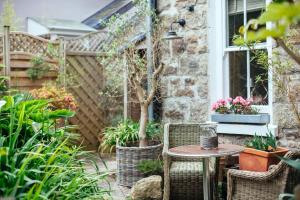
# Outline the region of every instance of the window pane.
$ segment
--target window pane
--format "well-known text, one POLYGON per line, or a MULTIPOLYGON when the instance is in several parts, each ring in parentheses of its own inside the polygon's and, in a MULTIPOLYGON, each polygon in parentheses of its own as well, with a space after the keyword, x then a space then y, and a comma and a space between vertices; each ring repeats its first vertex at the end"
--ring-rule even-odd
MULTIPOLYGON (((260 18, 259 17, 262 13, 265 8, 265 0, 254 0, 252 1, 247 1, 247 21, 251 21, 249 20, 254 19, 260 18)), ((258 29, 266 26, 264 25, 260 25, 259 24, 258 29)), ((264 41, 266 40, 262 41, 260 42, 266 42, 264 41)), ((251 30, 251 27, 250 28, 251 30)))
POLYGON ((247 11, 250 12, 248 11, 252 12, 251 11, 259 10, 261 11, 264 7, 265 9, 266 3, 266 1, 264 0, 246 0, 247 4, 247 11))
MULTIPOLYGON (((253 99, 255 104, 260 105, 267 105, 268 103, 268 71, 266 67, 263 67, 263 63, 262 65, 260 60, 260 62, 258 62, 257 53, 253 54, 254 53, 250 53, 250 75, 251 79, 250 82, 251 96, 253 99)), ((266 54, 266 50, 260 50, 258 51, 265 52, 266 54)), ((264 58, 265 62, 267 62, 268 58, 264 58)), ((267 56, 267 55, 268 54, 264 55, 267 56)))
POLYGON ((247 55, 246 51, 237 51, 235 52, 229 52, 229 72, 230 92, 230 96, 232 97, 241 96, 245 98, 247 97, 247 55))
POLYGON ((239 34, 239 28, 244 25, 243 3, 243 0, 229 0, 227 1, 228 5, 228 30, 228 42, 229 46, 232 46, 233 44, 232 39, 233 41, 233 36, 239 34))

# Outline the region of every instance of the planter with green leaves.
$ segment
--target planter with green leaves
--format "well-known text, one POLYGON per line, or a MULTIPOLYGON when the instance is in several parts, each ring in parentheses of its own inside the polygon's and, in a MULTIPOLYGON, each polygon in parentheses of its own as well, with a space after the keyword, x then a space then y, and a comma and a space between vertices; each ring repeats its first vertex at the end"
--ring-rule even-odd
POLYGON ((265 137, 255 135, 252 139, 246 142, 246 146, 245 150, 241 153, 240 154, 239 159, 240 169, 243 170, 254 171, 261 172, 268 171, 270 165, 274 165, 278 163, 280 161, 279 158, 280 157, 284 156, 288 151, 288 149, 282 147, 278 147, 276 143, 276 138, 271 134, 273 133, 267 133, 267 136, 265 137))
POLYGON ((162 143, 160 142, 161 130, 160 125, 152 122, 147 123, 146 130, 146 137, 148 141, 148 146, 144 147, 139 147, 139 123, 128 120, 119 124, 118 126, 106 128, 104 132, 104 135, 101 146, 101 151, 112 151, 116 148, 117 170, 117 178, 118 184, 126 186, 132 186, 134 183, 148 175, 141 170, 143 161, 154 161, 158 159, 161 155, 162 149, 162 143))

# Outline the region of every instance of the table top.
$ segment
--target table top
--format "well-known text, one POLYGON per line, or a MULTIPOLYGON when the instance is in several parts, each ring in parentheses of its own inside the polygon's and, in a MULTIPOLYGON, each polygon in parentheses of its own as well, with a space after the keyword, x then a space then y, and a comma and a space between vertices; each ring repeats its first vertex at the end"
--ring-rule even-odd
POLYGON ((200 158, 217 157, 226 156, 236 154, 244 150, 244 147, 242 146, 230 144, 219 144, 218 148, 208 150, 202 149, 200 145, 187 145, 170 148, 168 152, 168 155, 176 157, 196 158, 200 158))

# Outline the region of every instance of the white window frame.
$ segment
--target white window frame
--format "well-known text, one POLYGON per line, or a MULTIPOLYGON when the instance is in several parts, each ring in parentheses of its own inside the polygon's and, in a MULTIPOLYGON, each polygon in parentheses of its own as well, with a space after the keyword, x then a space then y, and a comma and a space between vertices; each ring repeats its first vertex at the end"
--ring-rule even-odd
MULTIPOLYGON (((209 87, 209 99, 210 105, 216 101, 221 98, 227 98, 229 95, 229 69, 228 64, 226 67, 226 51, 232 51, 236 49, 226 46, 227 38, 227 33, 226 29, 227 17, 226 13, 227 11, 226 7, 227 5, 226 0, 208 0, 208 14, 207 18, 208 24, 208 46, 209 50, 208 57, 208 65, 209 87)), ((278 133, 277 125, 273 123, 273 114, 272 110, 273 106, 273 93, 272 74, 271 69, 268 73, 268 105, 264 106, 255 106, 260 109, 260 112, 269 113, 271 119, 270 124, 266 125, 252 125, 242 124, 238 125, 234 124, 220 124, 223 126, 218 126, 218 132, 225 134, 253 135, 255 132, 263 136, 266 134, 267 130, 270 130, 275 137, 278 133)), ((273 39, 268 38, 263 47, 258 47, 262 44, 258 44, 257 48, 266 48, 269 56, 269 58, 272 54, 272 49, 274 45, 273 39)), ((267 28, 273 27, 271 23, 267 23, 267 28)), ((270 0, 266 0, 266 5, 272 1, 270 0)), ((210 109, 210 115, 214 112, 210 109)))
MULTIPOLYGON (((210 53, 209 66, 215 66, 213 69, 209 68, 211 97, 210 100, 211 104, 220 98, 225 98, 229 97, 229 69, 228 52, 244 50, 249 50, 245 47, 227 46, 228 27, 227 24, 227 0, 215 0, 213 1, 209 1, 209 8, 208 23, 210 28, 209 30, 209 38, 210 53)), ((259 105, 255 106, 262 113, 270 113, 272 121, 272 105, 273 93, 272 74, 270 69, 268 75, 268 105, 259 105)), ((256 45, 255 49, 266 49, 270 58, 272 54, 273 40, 269 37, 266 42, 256 45)), ((250 67, 249 63, 247 63, 247 76, 249 75, 250 67)), ((247 79, 247 84, 249 87, 250 81, 249 76, 247 79)), ((244 15, 246 14, 246 5, 244 3, 244 15)), ((270 0, 266 0, 266 6, 272 1, 270 0)), ((267 29, 272 25, 267 22, 267 29)), ((248 21, 245 17, 243 21, 248 21)), ((248 0, 244 0, 245 3, 248 0)), ((248 90, 248 95, 250 96, 248 90)))

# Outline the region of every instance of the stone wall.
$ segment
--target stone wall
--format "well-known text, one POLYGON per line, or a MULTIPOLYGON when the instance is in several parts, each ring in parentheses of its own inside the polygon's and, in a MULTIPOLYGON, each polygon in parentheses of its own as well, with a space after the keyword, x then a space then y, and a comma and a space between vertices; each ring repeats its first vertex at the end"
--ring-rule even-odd
MULTIPOLYGON (((300 134, 299 123, 297 119, 296 115, 292 108, 292 104, 288 100, 286 92, 282 93, 278 89, 275 81, 273 81, 274 85, 273 92, 273 118, 274 124, 277 124, 279 129, 279 141, 281 146, 287 146, 293 148, 300 148, 300 134)), ((289 85, 292 92, 295 96, 296 109, 298 109, 298 113, 300 113, 300 66, 295 63, 282 49, 275 48, 273 51, 275 52, 273 58, 274 59, 279 58, 284 66, 287 62, 291 64, 291 69, 289 75, 287 75, 287 79, 286 83, 289 85)), ((272 75, 274 79, 279 76, 272 75)))
MULTIPOLYGON (((209 78, 208 73, 208 40, 207 36, 208 30, 207 18, 208 6, 207 0, 198 0, 193 12, 188 11, 187 6, 195 4, 195 0, 165 0, 163 1, 158 1, 158 10, 163 23, 164 23, 166 32, 173 21, 183 18, 187 23, 184 28, 174 26, 178 34, 184 37, 182 40, 173 40, 172 42, 166 41, 163 47, 162 61, 165 65, 165 70, 162 79, 163 113, 163 122, 202 122, 208 120, 209 110, 209 99, 208 82, 209 78)), ((287 98, 279 95, 274 84, 273 95, 273 124, 278 125, 279 133, 279 141, 282 146, 287 146, 295 148, 300 148, 300 139, 299 126, 287 98)), ((294 64, 295 68, 290 76, 297 92, 298 111, 300 108, 300 70, 298 65, 294 64)), ((249 138, 248 136, 227 135, 220 135, 221 143, 228 143, 243 144, 245 140, 249 138)), ((282 51, 279 52, 285 60, 288 56, 282 51)))
POLYGON ((158 1, 158 11, 167 31, 171 23, 178 19, 186 19, 186 24, 184 28, 182 28, 176 25, 174 27, 178 34, 184 36, 184 38, 165 42, 162 58, 162 61, 165 65, 164 75, 162 78, 163 114, 163 120, 166 122, 199 122, 206 121, 208 118, 209 105, 208 84, 208 72, 207 74, 208 59, 207 16, 208 5, 206 0, 198 0, 197 4, 194 8, 194 12, 188 11, 187 6, 195 4, 195 1, 179 0, 166 0, 162 1, 158 1))

